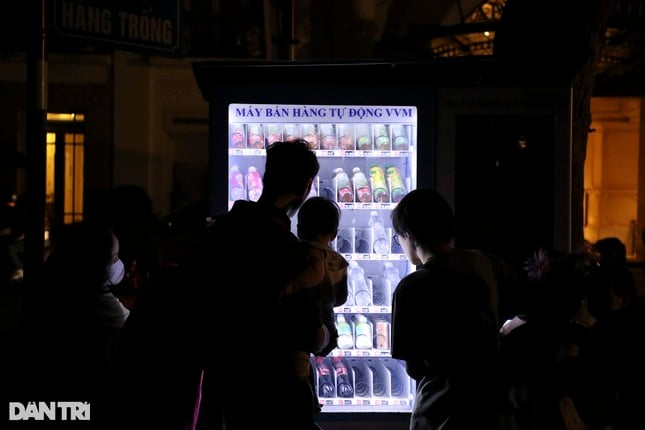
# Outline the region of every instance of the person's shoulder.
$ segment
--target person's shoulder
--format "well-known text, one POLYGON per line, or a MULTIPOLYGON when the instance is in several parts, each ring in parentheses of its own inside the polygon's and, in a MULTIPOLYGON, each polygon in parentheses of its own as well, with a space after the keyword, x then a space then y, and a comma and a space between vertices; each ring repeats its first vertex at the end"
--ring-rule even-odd
POLYGON ((343 255, 336 251, 330 248, 327 249, 328 256, 328 260, 331 264, 336 270, 341 270, 346 268, 349 266, 349 262, 347 260, 343 255))

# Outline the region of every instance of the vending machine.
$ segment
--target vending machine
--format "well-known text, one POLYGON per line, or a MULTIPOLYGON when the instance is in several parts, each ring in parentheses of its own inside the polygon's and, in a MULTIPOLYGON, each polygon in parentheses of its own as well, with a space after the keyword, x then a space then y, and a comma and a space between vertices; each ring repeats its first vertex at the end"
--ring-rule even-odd
POLYGON ((349 261, 348 301, 335 309, 337 327, 339 332, 339 347, 327 357, 311 358, 317 373, 317 392, 325 412, 409 412, 414 398, 414 384, 405 371, 403 364, 391 358, 390 345, 391 297, 399 279, 412 270, 405 256, 393 237, 389 213, 407 192, 416 187, 417 158, 417 107, 405 105, 365 105, 230 103, 228 107, 228 207, 237 199, 258 200, 262 190, 262 178, 267 146, 276 141, 305 139, 318 158, 321 167, 310 194, 329 198, 337 202, 341 212, 338 234, 331 246, 349 261))
MULTIPOLYGON (((501 115, 512 124, 515 113, 531 116, 535 112, 547 118, 566 116, 569 91, 521 91, 499 82, 499 73, 486 89, 482 86, 492 74, 487 65, 460 62, 456 64, 365 62, 317 63, 293 62, 198 62, 192 67, 201 93, 209 103, 210 177, 209 212, 213 214, 228 210, 236 199, 256 200, 261 193, 266 147, 277 140, 305 139, 317 155, 321 168, 310 193, 334 199, 341 209, 340 229, 332 246, 349 261, 349 299, 334 310, 339 334, 338 348, 325 357, 312 357, 325 428, 350 428, 352 424, 373 428, 406 429, 414 402, 415 384, 405 371, 404 363, 390 356, 391 298, 399 279, 414 270, 393 236, 390 214, 403 195, 421 186, 439 189, 451 203, 464 207, 473 197, 468 183, 454 179, 460 172, 457 162, 476 145, 477 130, 461 131, 475 117, 501 115)), ((558 145, 567 146, 568 116, 540 143, 541 153, 562 153, 566 159, 566 149, 554 150, 558 145)), ((543 190, 547 195, 565 189, 559 182, 570 173, 566 167, 543 169, 553 190, 543 190)), ((548 210, 560 213, 570 200, 568 194, 554 199, 548 210)), ((553 232, 552 244, 563 239, 553 232)), ((544 121, 526 123, 543 125, 544 121)), ((530 130, 520 130, 530 137, 530 130)))

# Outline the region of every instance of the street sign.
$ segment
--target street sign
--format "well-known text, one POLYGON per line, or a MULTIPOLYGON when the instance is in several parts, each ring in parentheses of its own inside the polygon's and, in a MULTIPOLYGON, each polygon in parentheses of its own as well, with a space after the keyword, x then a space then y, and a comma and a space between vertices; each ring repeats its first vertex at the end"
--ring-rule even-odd
POLYGON ((63 34, 67 36, 89 39, 102 42, 107 42, 113 46, 127 50, 148 51, 173 55, 179 55, 181 27, 180 0, 54 0, 54 26, 63 34))

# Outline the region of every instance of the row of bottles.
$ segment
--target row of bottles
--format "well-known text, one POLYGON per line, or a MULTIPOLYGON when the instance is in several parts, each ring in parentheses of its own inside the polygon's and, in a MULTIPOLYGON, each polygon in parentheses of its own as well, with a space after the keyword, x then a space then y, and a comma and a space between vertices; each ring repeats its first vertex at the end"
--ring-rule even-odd
POLYGON ((229 175, 229 186, 230 200, 240 200, 247 199, 253 201, 257 201, 262 193, 263 187, 262 177, 255 166, 250 166, 245 174, 243 174, 238 165, 233 165, 230 170, 229 175))
POLYGON ((312 150, 372 150, 387 151, 391 150, 406 151, 410 148, 410 136, 411 128, 410 124, 395 123, 391 124, 337 124, 325 123, 321 124, 275 123, 251 123, 247 124, 231 124, 229 146, 233 148, 244 148, 261 149, 277 141, 285 140, 287 141, 301 138, 307 141, 312 150))
POLYGON ((378 397, 409 397, 413 390, 402 364, 392 359, 369 360, 353 359, 347 359, 340 356, 327 357, 329 358, 316 357, 313 364, 316 370, 316 387, 318 396, 322 399, 329 398, 378 397))
MULTIPOLYGON (((366 203, 397 203, 407 192, 407 187, 399 168, 393 164, 386 164, 385 168, 374 162, 369 169, 369 179, 359 166, 353 167, 351 179, 342 167, 337 167, 331 170, 331 180, 323 180, 313 186, 315 194, 320 194, 341 203, 351 203, 355 202, 366 203)), ((243 199, 257 201, 262 191, 262 175, 254 165, 249 166, 245 173, 239 164, 233 164, 229 171, 229 199, 233 201, 243 199)))
POLYGON ((334 195, 337 201, 346 203, 351 202, 357 202, 368 203, 375 202, 379 203, 398 202, 407 193, 403 178, 399 168, 392 164, 387 164, 384 169, 379 164, 373 163, 369 169, 369 180, 363 171, 357 166, 353 167, 351 179, 342 167, 338 167, 333 170, 332 184, 335 191, 334 195))
POLYGON ((372 319, 363 314, 356 314, 352 318, 341 313, 336 315, 336 325, 338 333, 338 348, 345 350, 349 349, 368 350, 374 349, 381 350, 390 350, 390 324, 385 317, 380 316, 376 318, 372 319))
POLYGON ((372 275, 368 277, 359 262, 355 260, 350 260, 348 271, 348 298, 344 306, 351 306, 365 307, 374 306, 389 306, 391 303, 391 296, 394 290, 397 286, 401 277, 399 269, 389 261, 384 261, 381 272, 381 276, 372 275))

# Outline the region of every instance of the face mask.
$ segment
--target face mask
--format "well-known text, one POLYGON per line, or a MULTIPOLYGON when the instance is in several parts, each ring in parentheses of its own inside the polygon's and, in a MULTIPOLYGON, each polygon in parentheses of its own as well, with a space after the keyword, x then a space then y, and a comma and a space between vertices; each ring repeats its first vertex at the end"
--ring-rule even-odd
POLYGON ((124 278, 125 270, 124 264, 119 258, 115 262, 107 266, 107 276, 106 285, 116 285, 120 283, 124 278))

